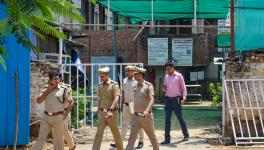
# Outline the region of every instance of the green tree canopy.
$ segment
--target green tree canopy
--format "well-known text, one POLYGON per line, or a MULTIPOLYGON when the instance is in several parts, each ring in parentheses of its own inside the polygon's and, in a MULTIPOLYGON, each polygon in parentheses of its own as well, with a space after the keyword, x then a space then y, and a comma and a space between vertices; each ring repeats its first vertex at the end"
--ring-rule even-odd
POLYGON ((72 19, 79 22, 83 22, 84 18, 80 15, 78 9, 74 7, 72 3, 71 3, 66 0, 0 0, 0 12, 6 11, 7 17, 1 20, 0 21, 0 62, 5 69, 5 63, 3 57, 3 55, 9 56, 3 46, 6 37, 12 34, 17 38, 17 42, 22 44, 25 47, 31 49, 38 52, 38 48, 32 44, 28 35, 28 32, 32 32, 42 39, 45 38, 45 35, 50 35, 59 38, 67 39, 65 38, 67 37, 48 22, 57 22, 59 16, 72 19))

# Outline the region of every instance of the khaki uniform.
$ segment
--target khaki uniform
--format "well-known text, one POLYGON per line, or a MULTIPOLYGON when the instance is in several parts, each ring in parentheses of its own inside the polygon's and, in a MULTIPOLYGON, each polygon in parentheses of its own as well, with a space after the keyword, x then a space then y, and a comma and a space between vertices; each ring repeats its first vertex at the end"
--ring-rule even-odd
MULTIPOLYGON (((129 126, 131 124, 131 120, 132 116, 130 106, 129 108, 129 103, 133 102, 134 100, 134 91, 136 84, 137 86, 137 81, 133 78, 129 80, 128 78, 125 78, 123 84, 124 98, 125 102, 123 114, 123 122, 121 131, 122 139, 124 140, 125 137, 129 126)), ((140 137, 139 141, 142 142, 144 141, 144 136, 143 129, 140 129, 139 132, 139 137, 140 137)))
MULTIPOLYGON (((123 144, 122 140, 118 127, 118 112, 116 111, 112 111, 113 115, 111 118, 106 118, 107 112, 101 111, 103 110, 98 110, 98 122, 97 131, 95 136, 95 140, 93 144, 92 150, 100 150, 102 140, 105 128, 108 126, 110 129, 113 135, 117 148, 117 150, 123 150, 123 144)), ((109 79, 106 83, 100 83, 99 86, 98 93, 98 97, 101 101, 101 106, 98 107, 101 109, 110 109, 115 97, 115 96, 119 96, 120 94, 118 83, 109 79)))
POLYGON ((128 142, 128 146, 127 144, 126 150, 133 150, 134 144, 136 140, 137 136, 138 133, 141 128, 143 128, 149 138, 154 150, 159 150, 159 147, 157 139, 155 133, 154 125, 153 120, 153 116, 151 113, 151 117, 144 117, 136 115, 136 113, 140 113, 144 112, 147 107, 149 103, 148 97, 150 96, 154 96, 154 89, 152 84, 148 82, 144 81, 142 85, 140 85, 138 84, 135 89, 135 95, 134 106, 135 114, 133 114, 131 122, 131 129, 130 136, 128 142))
MULTIPOLYGON (((63 115, 61 114, 54 116, 50 116, 46 114, 44 114, 42 119, 41 122, 38 139, 36 144, 34 148, 34 150, 42 150, 44 144, 48 134, 52 129, 52 135, 54 140, 53 145, 54 143, 54 149, 57 150, 64 150, 64 142, 63 138, 64 130, 64 124, 63 115)), ((59 85, 58 88, 57 88, 47 95, 46 99, 45 100, 45 110, 48 112, 52 113, 62 111, 64 111, 64 105, 62 104, 63 100, 63 95, 65 88, 65 87, 59 85)), ((68 103, 70 100, 70 96, 68 91, 66 91, 64 97, 65 102, 63 103, 68 103)))
MULTIPOLYGON (((72 136, 68 128, 69 117, 67 117, 64 121, 64 139, 65 139, 67 144, 69 148, 73 148, 75 144, 74 143, 73 137, 72 136)), ((65 84, 62 85, 66 87, 68 92, 69 92, 69 96, 71 92, 71 89, 69 85, 65 84)), ((69 104, 70 103, 66 102, 62 105, 64 105, 64 110, 66 110, 68 108, 69 104)), ((55 147, 57 146, 56 144, 55 147)), ((54 140, 53 141, 54 143, 54 140)))

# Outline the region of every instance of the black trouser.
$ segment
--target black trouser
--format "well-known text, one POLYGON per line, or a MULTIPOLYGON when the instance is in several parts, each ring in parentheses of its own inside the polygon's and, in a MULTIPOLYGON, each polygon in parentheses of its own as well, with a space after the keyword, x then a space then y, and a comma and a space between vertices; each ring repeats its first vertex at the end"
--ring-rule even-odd
POLYGON ((188 130, 187 129, 186 124, 183 118, 182 112, 182 108, 181 103, 182 97, 176 97, 174 98, 166 97, 165 102, 165 134, 165 140, 170 140, 170 136, 171 122, 171 118, 172 112, 173 110, 178 119, 179 120, 183 135, 185 136, 189 136, 188 130))

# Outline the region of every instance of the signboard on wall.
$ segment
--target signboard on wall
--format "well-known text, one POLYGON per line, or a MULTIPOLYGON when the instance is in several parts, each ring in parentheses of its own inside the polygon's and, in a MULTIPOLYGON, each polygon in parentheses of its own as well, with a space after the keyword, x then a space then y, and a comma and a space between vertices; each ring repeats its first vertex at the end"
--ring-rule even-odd
POLYGON ((198 75, 197 72, 190 72, 190 81, 197 81, 198 76, 196 75, 198 75))
POLYGON ((160 66, 164 65, 168 58, 168 38, 148 38, 148 65, 153 66, 160 66))
POLYGON ((196 74, 198 74, 197 77, 198 75, 197 79, 200 80, 204 80, 204 71, 200 71, 196 74))
POLYGON ((190 81, 193 81, 204 80, 204 71, 200 71, 196 72, 190 72, 190 81))
POLYGON ((224 19, 218 19, 218 34, 225 33, 230 33, 230 28, 225 26, 228 26, 226 24, 226 20, 224 19))
POLYGON ((193 43, 193 39, 191 38, 173 38, 172 41, 172 56, 175 61, 176 61, 175 64, 177 66, 192 66, 192 59, 193 43))

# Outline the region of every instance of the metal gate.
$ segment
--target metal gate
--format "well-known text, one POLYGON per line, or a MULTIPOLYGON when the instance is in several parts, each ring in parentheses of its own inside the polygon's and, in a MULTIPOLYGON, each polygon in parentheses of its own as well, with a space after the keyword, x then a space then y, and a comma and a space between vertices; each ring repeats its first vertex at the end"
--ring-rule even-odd
POLYGON ((230 114, 230 118, 233 131, 234 138, 237 145, 254 144, 264 144, 264 125, 263 127, 264 117, 264 79, 225 79, 224 82, 226 96, 229 114, 230 114))
MULTIPOLYGON (((88 126, 92 128, 96 126, 97 116, 96 111, 97 113, 97 90, 99 82, 100 82, 98 74, 98 69, 106 66, 110 68, 110 78, 115 81, 119 83, 120 87, 120 91, 122 91, 122 87, 123 79, 125 75, 125 66, 130 65, 134 66, 143 67, 143 63, 103 63, 105 64, 99 63, 95 63, 93 64, 90 63, 86 64, 63 64, 62 66, 64 81, 67 84, 71 85, 72 89, 72 96, 75 102, 75 106, 72 112, 70 123, 73 128, 78 129, 82 127, 86 127, 88 126)), ((122 114, 120 116, 120 125, 122 125, 122 114)), ((120 98, 122 100, 122 93, 120 98)), ((122 112, 119 110, 120 114, 122 112)))

